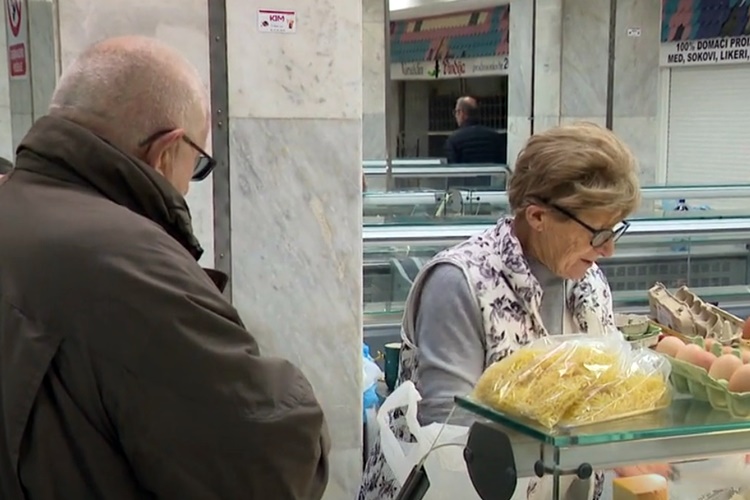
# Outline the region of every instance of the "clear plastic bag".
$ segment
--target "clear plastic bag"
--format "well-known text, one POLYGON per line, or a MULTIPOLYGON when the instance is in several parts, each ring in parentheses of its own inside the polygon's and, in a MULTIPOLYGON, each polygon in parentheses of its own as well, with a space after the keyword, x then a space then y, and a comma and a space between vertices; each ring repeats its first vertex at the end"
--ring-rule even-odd
POLYGON ((580 334, 543 337, 488 367, 476 385, 473 398, 500 411, 529 418, 549 428, 560 426, 568 427, 601 422, 647 412, 666 407, 672 398, 669 382, 670 366, 668 361, 660 355, 646 349, 633 349, 618 332, 599 336, 580 334))

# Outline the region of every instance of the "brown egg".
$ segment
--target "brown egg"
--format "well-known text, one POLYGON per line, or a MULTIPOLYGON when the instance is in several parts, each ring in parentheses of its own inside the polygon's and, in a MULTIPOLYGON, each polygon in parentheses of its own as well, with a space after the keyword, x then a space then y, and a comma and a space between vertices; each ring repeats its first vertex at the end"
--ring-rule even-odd
POLYGON ((729 381, 728 390, 735 393, 745 393, 750 392, 750 365, 744 365, 736 370, 729 381))
POLYGON ((714 361, 709 371, 709 376, 716 380, 722 380, 729 381, 734 373, 741 367, 743 366, 742 360, 733 354, 724 354, 714 361))
POLYGON ((709 371, 714 362, 718 359, 713 353, 706 352, 704 351, 698 358, 694 364, 708 371, 709 371))
POLYGON ((717 342, 713 339, 705 339, 704 343, 705 349, 706 351, 711 352, 713 347, 713 345, 717 342))
POLYGON ((676 337, 670 336, 666 336, 657 344, 656 349, 657 352, 667 355, 671 357, 675 357, 681 348, 685 346, 683 341, 676 337))
POLYGON ((750 363, 750 350, 741 350, 741 352, 743 363, 750 363))
POLYGON ((708 371, 711 365, 716 358, 713 354, 707 352, 702 348, 695 344, 686 344, 684 347, 680 348, 676 356, 676 359, 684 361, 703 368, 708 371))
POLYGON ((742 338, 745 339, 750 339, 750 318, 747 318, 743 324, 743 331, 742 338))

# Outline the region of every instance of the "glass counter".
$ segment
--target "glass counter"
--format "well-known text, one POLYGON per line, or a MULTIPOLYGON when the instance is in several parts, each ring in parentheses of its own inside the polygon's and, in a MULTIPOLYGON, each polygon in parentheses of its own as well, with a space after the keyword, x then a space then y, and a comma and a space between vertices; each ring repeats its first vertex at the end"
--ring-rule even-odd
MULTIPOLYGON (((468 397, 455 397, 457 406, 486 419, 518 432, 542 443, 560 448, 601 444, 621 443, 640 440, 685 437, 710 433, 744 431, 750 438, 750 420, 733 418, 728 412, 713 409, 708 402, 702 402, 689 397, 675 399, 668 408, 642 415, 603 423, 569 428, 548 429, 532 421, 503 413, 493 409, 468 397)), ((740 451, 750 450, 750 441, 746 441, 740 451)), ((654 457, 644 457, 650 460, 654 457)))
MULTIPOLYGON (((509 440, 518 477, 532 477, 541 473, 551 475, 557 484, 561 476, 578 474, 585 469, 590 474, 592 469, 603 470, 640 463, 678 463, 750 451, 750 420, 733 419, 729 413, 712 409, 710 404, 689 398, 678 398, 666 409, 636 417, 564 430, 550 430, 532 422, 496 411, 467 397, 456 397, 456 406, 495 428, 495 432, 509 440)), ((559 486, 553 485, 553 498, 560 498, 559 486)), ((484 446, 493 446, 491 441, 484 446)))
POLYGON ((444 192, 449 189, 471 190, 475 189, 504 190, 510 171, 507 165, 495 164, 448 164, 444 158, 427 158, 423 159, 393 159, 389 166, 386 160, 367 160, 363 162, 363 173, 365 178, 366 194, 381 194, 385 191, 392 195, 394 189, 404 194, 421 190, 439 192, 444 192))
MULTIPOLYGON (((435 189, 415 188, 405 188, 392 191, 370 190, 363 195, 364 218, 367 223, 406 223, 409 217, 412 222, 453 222, 457 219, 465 220, 475 218, 496 219, 508 212, 508 194, 503 189, 444 187, 435 189)), ((633 217, 637 218, 650 217, 676 218, 683 217, 687 214, 691 217, 743 216, 749 214, 746 201, 750 196, 750 185, 717 185, 713 186, 646 186, 641 189, 643 204, 633 217), (678 205, 689 210, 674 210, 678 205)))

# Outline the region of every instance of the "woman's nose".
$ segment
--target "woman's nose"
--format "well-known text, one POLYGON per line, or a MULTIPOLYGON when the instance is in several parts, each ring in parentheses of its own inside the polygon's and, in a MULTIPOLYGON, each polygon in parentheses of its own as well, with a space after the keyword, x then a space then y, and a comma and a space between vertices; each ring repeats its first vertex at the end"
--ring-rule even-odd
POLYGON ((615 248, 615 243, 613 239, 610 239, 604 244, 596 249, 599 254, 603 257, 610 257, 613 255, 615 248))

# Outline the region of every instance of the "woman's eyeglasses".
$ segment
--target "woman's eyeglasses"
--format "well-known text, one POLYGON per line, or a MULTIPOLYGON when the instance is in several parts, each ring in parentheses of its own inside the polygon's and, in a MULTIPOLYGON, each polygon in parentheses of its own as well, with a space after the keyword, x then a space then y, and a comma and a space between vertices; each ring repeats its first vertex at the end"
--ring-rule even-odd
POLYGON ((545 205, 559 212, 589 231, 592 235, 590 243, 592 247, 597 248, 601 247, 611 240, 614 242, 618 241, 623 234, 629 229, 630 225, 629 221, 623 220, 614 227, 609 229, 597 229, 593 227, 581 220, 570 211, 553 203, 545 202, 542 200, 545 205))

